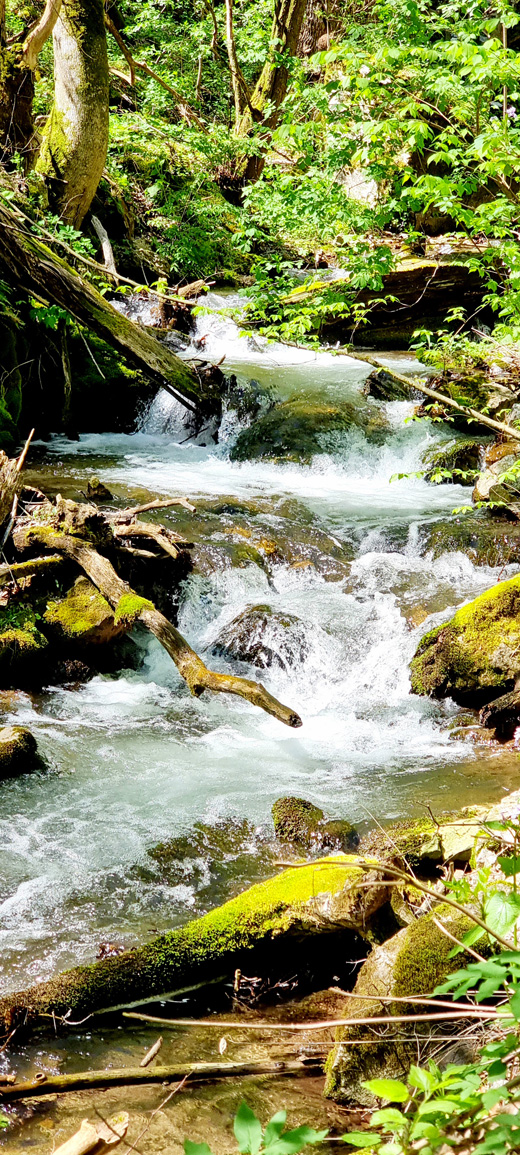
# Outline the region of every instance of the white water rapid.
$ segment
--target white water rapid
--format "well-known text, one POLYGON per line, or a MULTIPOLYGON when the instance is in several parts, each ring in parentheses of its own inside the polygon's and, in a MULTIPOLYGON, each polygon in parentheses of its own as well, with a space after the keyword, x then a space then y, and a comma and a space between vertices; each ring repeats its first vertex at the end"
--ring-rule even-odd
MULTIPOLYGON (((226 416, 218 445, 187 441, 179 405, 160 392, 142 430, 134 435, 83 435, 77 444, 56 437, 47 448, 49 478, 61 464, 77 497, 94 472, 116 493, 186 494, 206 518, 212 544, 236 539, 313 540, 315 562, 287 560, 287 551, 264 568, 254 563, 204 571, 186 581, 179 625, 192 644, 222 670, 227 663, 209 652, 219 630, 248 606, 261 604, 296 615, 304 625, 305 645, 299 660, 260 671, 243 667, 303 716, 303 728, 293 732, 238 699, 221 696, 193 700, 169 659, 154 641, 148 641, 140 670, 95 679, 78 689, 49 689, 40 695, 4 694, 0 699, 3 719, 29 725, 52 764, 50 771, 3 783, 0 822, 0 987, 11 989, 49 975, 79 959, 92 959, 102 939, 130 945, 214 902, 209 857, 187 858, 182 879, 169 884, 158 878, 147 852, 158 842, 189 831, 195 819, 212 824, 223 817, 251 819, 258 831, 242 844, 234 890, 258 872, 272 802, 283 793, 299 794, 323 806, 327 814, 361 822, 422 813, 425 802, 439 810, 496 795, 511 768, 450 735, 449 722, 459 713, 452 703, 436 704, 409 694, 408 664, 422 633, 497 580, 498 570, 474 566, 463 553, 449 552, 434 560, 427 548, 427 530, 468 500, 468 490, 411 478, 390 483, 391 474, 419 471, 424 450, 440 436, 433 426, 408 420, 413 406, 398 402, 384 407, 389 425, 383 444, 372 444, 358 428, 334 440, 308 464, 230 461, 229 451, 239 427, 233 413, 226 416)), ((255 378, 281 398, 299 392, 358 402, 369 366, 329 352, 315 354, 240 336, 232 322, 215 314, 199 316, 197 339, 204 338, 204 355, 245 379, 255 378)), ((214 295, 205 305, 215 309, 224 303, 214 295)), ((273 647, 284 648, 274 626, 273 647)))

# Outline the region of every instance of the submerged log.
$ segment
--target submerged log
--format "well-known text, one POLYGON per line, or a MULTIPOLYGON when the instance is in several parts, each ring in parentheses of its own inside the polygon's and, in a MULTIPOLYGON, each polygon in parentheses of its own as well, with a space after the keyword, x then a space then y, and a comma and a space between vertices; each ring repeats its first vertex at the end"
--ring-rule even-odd
POLYGON ((220 403, 217 391, 202 386, 198 374, 147 330, 135 324, 116 310, 103 296, 45 244, 31 233, 15 212, 2 203, 0 207, 0 269, 7 282, 44 302, 58 305, 104 340, 117 349, 123 356, 142 369, 190 410, 204 414, 218 412, 220 403))
MULTIPOLYGON (((53 1030, 57 1021, 73 1025, 97 1012, 127 1007, 191 989, 230 974, 250 961, 255 948, 273 947, 273 940, 286 948, 301 951, 301 940, 308 936, 349 932, 370 939, 379 912, 388 899, 388 888, 364 869, 355 856, 339 855, 287 870, 263 883, 256 885, 200 918, 129 951, 66 971, 53 979, 0 999, 0 1024, 7 1035, 18 1023, 25 1031, 46 1025, 53 1030)), ((353 950, 360 941, 356 938, 347 949, 353 950)))

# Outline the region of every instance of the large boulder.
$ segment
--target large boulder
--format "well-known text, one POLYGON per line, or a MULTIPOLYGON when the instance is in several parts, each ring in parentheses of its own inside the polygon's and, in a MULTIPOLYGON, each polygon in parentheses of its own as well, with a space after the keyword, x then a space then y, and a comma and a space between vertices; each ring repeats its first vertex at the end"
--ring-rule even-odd
POLYGON ((411 685, 413 693, 438 698, 450 697, 462 704, 478 706, 512 689, 520 672, 520 575, 506 581, 498 583, 470 603, 460 608, 449 622, 428 632, 421 641, 411 664, 411 685))
POLYGON ((334 448, 334 439, 354 427, 360 428, 370 437, 379 437, 386 428, 386 421, 381 411, 368 405, 359 408, 348 402, 335 402, 297 396, 276 405, 239 434, 230 456, 233 461, 242 461, 261 458, 287 458, 299 461, 307 461, 315 454, 334 448))
POLYGON ((452 439, 441 446, 428 450, 423 457, 423 462, 426 467, 425 480, 436 482, 444 482, 452 480, 459 485, 464 479, 459 475, 467 473, 473 473, 479 469, 482 451, 481 444, 478 440, 468 438, 452 439), (446 470, 455 474, 452 478, 443 476, 446 470))
MULTIPOLYGON (((326 1068, 327 1076, 325 1094, 334 1099, 370 1107, 376 1104, 375 1096, 362 1085, 365 1081, 375 1077, 400 1078, 408 1071, 411 1062, 415 1061, 421 1037, 433 1041, 436 1026, 430 1022, 420 1023, 421 1006, 413 1003, 413 996, 425 995, 446 979, 449 974, 464 965, 464 957, 449 958, 454 946, 449 934, 459 939, 475 924, 467 915, 460 914, 447 905, 438 905, 432 914, 416 919, 391 938, 375 948, 361 967, 352 997, 347 998, 341 1013, 342 1018, 369 1018, 387 1015, 417 1014, 412 1031, 407 1030, 405 1024, 385 1025, 360 1025, 338 1028, 335 1045, 327 1060, 326 1068), (433 919, 442 923, 448 933, 444 934, 433 919), (387 1002, 392 997, 409 1001, 387 1002), (410 1041, 401 1041, 408 1033, 410 1041)), ((474 1056, 456 1040, 461 1023, 452 1024, 454 1036, 449 1057, 451 1061, 468 1061, 474 1056)), ((441 1023, 442 1035, 446 1036, 446 1023, 441 1023)))
POLYGON ((6 726, 0 728, 0 780, 16 777, 24 773, 44 768, 45 763, 39 753, 36 740, 31 732, 27 728, 19 726, 6 726))
POLYGON ((271 808, 276 837, 283 841, 301 849, 324 848, 351 850, 359 845, 359 837, 353 825, 347 820, 338 819, 326 820, 322 809, 304 799, 286 796, 277 800, 271 808))
POLYGON ((246 662, 263 669, 274 666, 287 670, 304 661, 309 651, 309 646, 304 625, 296 616, 289 613, 273 610, 268 604, 249 607, 222 629, 212 646, 212 653, 229 658, 246 662))

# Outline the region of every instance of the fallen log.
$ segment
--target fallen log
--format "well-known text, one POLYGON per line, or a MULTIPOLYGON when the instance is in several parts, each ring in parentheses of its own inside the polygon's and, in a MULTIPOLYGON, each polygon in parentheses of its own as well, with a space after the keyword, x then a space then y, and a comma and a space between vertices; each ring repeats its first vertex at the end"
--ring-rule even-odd
POLYGON ((45 244, 31 233, 15 211, 0 201, 0 270, 7 281, 19 290, 25 291, 46 304, 56 304, 119 351, 123 356, 142 369, 191 411, 205 414, 218 412, 220 403, 217 391, 202 388, 198 374, 147 330, 135 324, 115 309, 103 296, 45 244))
POLYGON ((187 1063, 174 1066, 157 1066, 150 1070, 140 1068, 130 1068, 90 1071, 79 1074, 49 1076, 43 1081, 28 1081, 6 1089, 0 1087, 0 1098, 4 1101, 12 1101, 29 1098, 37 1098, 77 1091, 102 1089, 114 1086, 123 1086, 151 1084, 190 1077, 190 1083, 248 1076, 315 1074, 317 1069, 322 1069, 323 1061, 320 1057, 311 1056, 306 1058, 272 1061, 228 1062, 224 1064, 202 1063, 187 1063))
POLYGON ((388 900, 389 889, 378 880, 367 887, 366 861, 351 855, 337 855, 286 871, 249 889, 200 918, 129 951, 74 968, 23 991, 3 996, 0 1000, 0 1028, 7 1034, 19 1023, 24 1034, 44 1026, 53 1031, 59 1025, 76 1027, 95 1013, 135 1006, 197 987, 229 975, 251 963, 255 949, 273 949, 273 939, 279 944, 279 949, 301 949, 302 940, 314 935, 354 934, 354 940, 346 949, 354 950, 358 935, 370 938, 380 911, 388 900))
POLYGON ((218 673, 208 669, 183 636, 150 601, 138 595, 116 572, 111 563, 92 546, 70 533, 64 533, 45 524, 18 527, 13 537, 17 549, 21 550, 35 544, 66 555, 76 561, 116 612, 116 620, 124 620, 128 626, 141 622, 155 636, 171 657, 193 695, 198 697, 206 690, 235 694, 261 708, 288 726, 299 727, 302 723, 298 714, 278 701, 261 683, 232 675, 218 673))

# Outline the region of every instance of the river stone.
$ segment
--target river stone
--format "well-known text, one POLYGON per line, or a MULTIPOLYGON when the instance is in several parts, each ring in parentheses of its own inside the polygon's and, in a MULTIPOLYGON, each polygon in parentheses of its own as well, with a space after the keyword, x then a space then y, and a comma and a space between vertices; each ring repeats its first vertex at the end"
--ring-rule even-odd
MULTIPOLYGON (((454 943, 435 924, 431 915, 423 915, 385 942, 375 947, 360 969, 352 999, 347 997, 340 1017, 374 1017, 390 1013, 403 1014, 416 1012, 419 1020, 420 1009, 413 1001, 413 996, 430 992, 452 972, 464 965, 465 955, 450 958, 454 943), (410 996, 410 1003, 403 1002, 391 1004, 376 1001, 373 996, 384 998, 410 996)), ((338 1027, 335 1046, 327 1058, 325 1095, 341 1102, 355 1103, 368 1107, 376 1105, 376 1098, 362 1083, 372 1078, 400 1078, 408 1072, 410 1063, 415 1061, 421 1033, 430 1040, 435 1030, 434 1024, 415 1021, 411 1041, 402 1043, 403 1025, 338 1027), (368 1045, 352 1046, 353 1039, 367 1040, 368 1045)), ((435 906, 434 917, 444 925, 449 933, 459 939, 474 925, 471 919, 447 906, 439 904, 435 906)), ((454 1026, 454 1041, 443 1061, 468 1062, 474 1057, 466 1044, 458 1042, 456 1032, 461 1030, 459 1023, 454 1026)), ((441 1026, 442 1035, 446 1035, 446 1023, 441 1026)))
POLYGON ((363 394, 384 402, 401 401, 408 401, 412 399, 413 386, 412 381, 407 387, 397 379, 395 375, 383 368, 372 371, 366 379, 362 389, 363 394))
POLYGON ((63 598, 48 602, 43 618, 44 623, 61 639, 81 645, 102 645, 112 641, 124 632, 125 627, 122 622, 116 624, 113 609, 87 577, 79 577, 63 598))
POLYGON ((8 726, 0 728, 0 780, 15 777, 27 772, 42 768, 44 763, 38 752, 37 742, 30 730, 20 726, 8 726))
POLYGON ((513 688, 520 671, 520 575, 507 581, 498 583, 470 603, 460 608, 449 622, 428 632, 420 643, 411 664, 411 686, 414 693, 435 698, 451 697, 462 705, 482 705, 513 688))
POLYGON ((273 666, 289 669, 303 662, 307 656, 309 648, 304 625, 295 615, 279 611, 273 611, 269 605, 259 605, 248 608, 222 629, 211 648, 213 654, 249 663, 263 669, 273 666))
POLYGON ((362 429, 367 436, 378 438, 386 428, 386 421, 381 411, 372 406, 357 407, 347 402, 336 403, 304 397, 293 397, 287 401, 275 404, 269 411, 240 433, 230 454, 232 460, 241 461, 262 458, 287 458, 299 461, 309 460, 313 455, 331 448, 331 437, 344 433, 354 427, 362 429))
POLYGON ((501 486, 501 478, 518 460, 518 455, 511 454, 500 459, 481 472, 476 480, 475 486, 473 492, 473 501, 501 500, 507 500, 507 496, 500 496, 497 491, 497 487, 501 486))
POLYGON ((318 848, 331 848, 345 851, 355 849, 359 844, 359 837, 353 825, 346 819, 325 820, 323 811, 307 800, 295 797, 282 797, 275 802, 272 808, 273 821, 276 835, 280 840, 305 849, 318 848))
MULTIPOLYGON (((423 457, 423 463, 426 467, 425 480, 430 481, 434 480, 436 472, 440 470, 458 471, 466 472, 479 470, 481 457, 481 443, 475 439, 454 439, 438 447, 428 450, 423 457)), ((462 483, 462 479, 456 475, 453 479, 443 477, 441 481, 452 481, 457 484, 462 483)))
POLYGON ((518 561, 520 554, 520 526, 503 518, 493 518, 488 511, 481 510, 444 520, 435 521, 422 529, 421 536, 423 549, 431 552, 435 560, 445 552, 463 551, 475 565, 502 566, 518 561))

